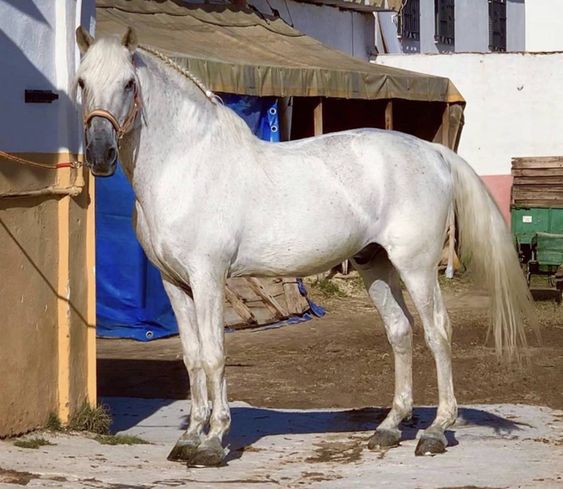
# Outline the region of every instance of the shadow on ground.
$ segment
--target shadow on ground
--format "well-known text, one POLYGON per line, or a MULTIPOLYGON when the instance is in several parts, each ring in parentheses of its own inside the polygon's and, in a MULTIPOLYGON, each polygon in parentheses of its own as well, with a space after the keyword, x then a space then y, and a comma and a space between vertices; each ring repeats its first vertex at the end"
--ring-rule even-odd
POLYGON ((189 381, 186 369, 182 360, 128 359, 97 359, 98 395, 102 397, 114 396, 153 399, 157 398, 172 399, 187 399, 189 395, 189 381))
MULTIPOLYGON (((232 428, 226 440, 231 450, 227 461, 240 457, 245 449, 264 437, 273 436, 287 436, 305 434, 353 433, 368 432, 374 430, 387 414, 388 409, 380 408, 369 408, 329 411, 318 410, 306 411, 294 411, 258 408, 249 406, 233 406, 231 410, 232 418, 232 428)), ((186 414, 182 414, 183 408, 177 408, 158 424, 150 416, 178 401, 163 399, 108 398, 104 400, 110 407, 113 417, 112 431, 116 432, 125 431, 138 425, 183 430, 188 426, 188 404, 185 405, 186 414)), ((459 425, 488 427, 497 435, 505 435, 521 429, 522 423, 518 423, 481 409, 471 408, 460 408, 458 421, 459 425)), ((428 427, 436 415, 436 408, 420 407, 415 409, 412 418, 401 425, 403 441, 416 439, 419 431, 428 427)), ((458 444, 453 430, 447 430, 446 435, 450 447, 458 444)))

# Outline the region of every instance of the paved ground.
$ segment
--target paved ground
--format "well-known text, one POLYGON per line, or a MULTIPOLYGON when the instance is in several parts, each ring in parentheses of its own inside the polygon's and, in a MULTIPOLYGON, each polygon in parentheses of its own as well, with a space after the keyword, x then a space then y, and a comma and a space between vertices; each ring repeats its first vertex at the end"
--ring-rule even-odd
POLYGON ((450 446, 445 454, 431 458, 414 456, 417 434, 432 418, 434 409, 418 407, 412 422, 405 427, 405 438, 400 447, 382 454, 366 450, 366 438, 385 412, 377 408, 354 410, 289 410, 258 408, 239 402, 232 403, 233 425, 227 466, 221 468, 189 469, 182 464, 167 462, 166 455, 185 425, 188 406, 185 401, 123 398, 107 398, 114 418, 114 431, 139 435, 152 444, 129 446, 107 446, 79 435, 39 434, 54 443, 35 450, 14 447, 13 441, 0 441, 0 487, 105 488, 109 489, 191 487, 196 488, 289 488, 314 487, 335 489, 360 487, 421 488, 554 488, 563 486, 563 412, 542 407, 523 405, 474 405, 461 408, 459 421, 448 434, 450 446))

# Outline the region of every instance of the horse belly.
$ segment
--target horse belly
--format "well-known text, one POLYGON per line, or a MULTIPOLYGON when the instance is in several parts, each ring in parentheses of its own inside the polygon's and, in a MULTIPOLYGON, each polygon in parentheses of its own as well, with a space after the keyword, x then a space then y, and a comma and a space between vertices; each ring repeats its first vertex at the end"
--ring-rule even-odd
POLYGON ((329 210, 321 215, 313 215, 304 211, 292 219, 282 216, 275 219, 264 217, 264 224, 256 228, 254 232, 247 234, 241 242, 238 253, 230 271, 232 276, 254 275, 259 276, 307 276, 327 270, 355 254, 366 245, 369 240, 360 219, 350 212, 336 213, 329 210))

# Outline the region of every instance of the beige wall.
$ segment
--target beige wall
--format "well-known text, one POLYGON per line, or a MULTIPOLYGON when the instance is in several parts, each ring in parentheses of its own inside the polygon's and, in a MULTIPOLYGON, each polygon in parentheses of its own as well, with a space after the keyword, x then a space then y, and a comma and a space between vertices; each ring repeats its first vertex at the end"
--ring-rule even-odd
POLYGON ((0 199, 0 241, 2 248, 0 256, 0 269, 3 277, 0 283, 0 335, 2 339, 0 351, 0 364, 2 371, 0 383, 0 435, 9 435, 28 430, 45 422, 50 411, 57 411, 58 393, 56 387, 58 358, 57 349, 57 293, 58 246, 57 239, 58 225, 57 200, 38 197, 14 200, 0 199))
MULTIPOLYGON (((82 171, 68 168, 56 170, 37 168, 10 161, 0 156, 0 266, 0 339, 0 368, 3 373, 0 380, 0 437, 18 434, 44 425, 50 413, 55 413, 64 421, 68 420, 74 410, 85 400, 96 402, 95 379, 95 301, 93 213, 88 187, 88 177, 82 171), (28 191, 53 192, 34 196, 24 196, 28 191), (17 197, 5 197, 6 192, 19 192, 24 195, 17 197), (68 195, 79 192, 77 196, 68 195)), ((68 154, 37 154, 17 154, 16 156, 44 164, 53 164, 75 158, 68 154)))
POLYGON ((31 0, 0 2, 0 51, 3 57, 0 72, 0 152, 0 189, 0 419, 0 436, 9 436, 44 425, 50 411, 66 422, 76 406, 86 399, 95 403, 95 299, 93 206, 81 188, 84 184, 83 171, 69 168, 47 169, 9 159, 5 153, 37 163, 52 165, 73 160, 81 150, 81 121, 73 99, 73 79, 80 58, 73 33, 79 24, 91 30, 94 24, 95 0, 31 0), (25 103, 24 92, 26 88, 47 90, 59 96, 53 103, 25 103), (21 196, 26 193, 33 192, 33 197, 21 196))

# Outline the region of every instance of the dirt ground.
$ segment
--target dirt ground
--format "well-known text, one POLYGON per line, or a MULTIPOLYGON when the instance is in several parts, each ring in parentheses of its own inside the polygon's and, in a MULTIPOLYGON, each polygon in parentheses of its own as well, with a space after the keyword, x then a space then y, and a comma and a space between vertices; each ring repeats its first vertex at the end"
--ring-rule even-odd
MULTIPOLYGON (((327 309, 326 317, 276 329, 239 331, 226 334, 228 391, 230 400, 245 401, 257 406, 277 408, 347 408, 369 406, 389 406, 392 400, 394 379, 392 353, 384 332, 382 323, 366 293, 361 290, 357 278, 333 280, 338 286, 329 288, 309 287, 311 297, 327 309)), ((509 367, 497 360, 493 348, 485 343, 487 324, 488 296, 474 287, 467 278, 450 281, 443 280, 446 302, 453 326, 453 365, 456 396, 459 404, 490 403, 520 403, 544 405, 559 409, 563 409, 563 307, 551 302, 536 302, 536 308, 543 340, 540 347, 531 334, 530 364, 525 368, 509 367)), ((148 343, 141 343, 129 340, 98 340, 98 388, 100 396, 120 396, 183 399, 188 395, 188 380, 181 358, 181 348, 178 336, 148 343)), ((414 345, 414 399, 416 405, 436 405, 437 392, 434 362, 425 344, 420 323, 415 314, 414 345)))

